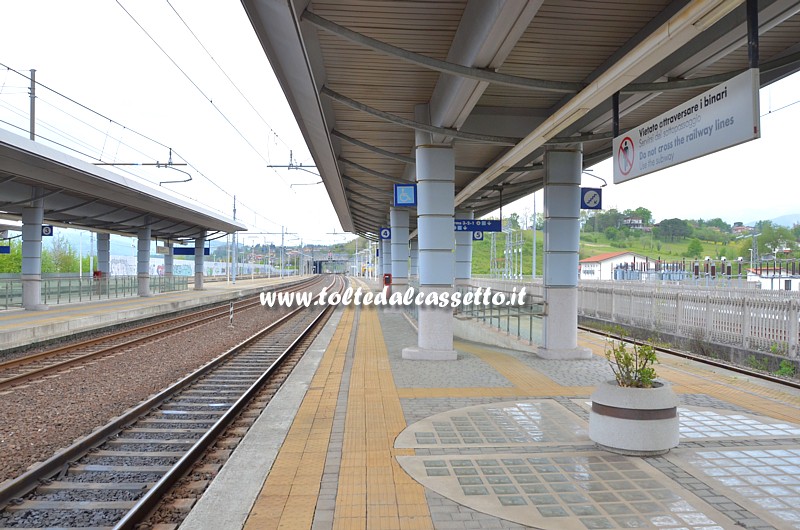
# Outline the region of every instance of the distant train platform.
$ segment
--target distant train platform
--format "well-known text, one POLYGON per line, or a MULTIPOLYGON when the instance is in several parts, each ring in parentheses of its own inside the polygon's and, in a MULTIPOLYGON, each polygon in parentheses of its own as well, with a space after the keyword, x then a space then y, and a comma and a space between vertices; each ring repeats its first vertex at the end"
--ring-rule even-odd
POLYGON ((29 311, 21 309, 10 309, 0 312, 0 350, 11 349, 61 338, 119 324, 226 301, 261 292, 263 288, 289 282, 296 282, 300 277, 289 276, 257 279, 241 278, 235 282, 206 282, 202 290, 187 290, 161 293, 148 297, 129 297, 105 299, 53 306, 44 311, 29 311))
POLYGON ((657 367, 660 378, 671 382, 680 399, 680 446, 659 457, 630 457, 601 450, 588 436, 589 397, 596 385, 613 377, 604 355, 605 339, 581 331, 579 341, 596 355, 590 360, 544 360, 531 353, 456 341, 458 361, 414 361, 401 359, 402 348, 417 343, 413 322, 399 311, 350 306, 338 308, 309 351, 189 514, 181 529, 235 528, 348 529, 452 529, 525 528, 556 529, 657 528, 671 529, 800 528, 800 391, 664 355, 657 367))

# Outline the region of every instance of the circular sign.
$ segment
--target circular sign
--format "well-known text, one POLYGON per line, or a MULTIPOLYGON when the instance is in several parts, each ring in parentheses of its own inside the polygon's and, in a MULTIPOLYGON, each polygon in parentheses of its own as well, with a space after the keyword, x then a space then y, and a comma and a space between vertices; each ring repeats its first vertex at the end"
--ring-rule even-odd
POLYGON ((42 228, 42 232, 41 232, 43 236, 52 236, 53 232, 53 227, 50 225, 43 225, 42 228))
POLYGON ((388 228, 381 228, 380 231, 380 238, 383 239, 390 239, 391 235, 391 230, 388 228))
POLYGON ((483 231, 474 231, 473 234, 473 240, 480 241, 481 241, 484 239, 484 235, 483 231))
POLYGON ((592 208, 600 204, 600 194, 595 190, 588 190, 584 193, 583 200, 584 204, 588 207, 592 208))
POLYGON ((633 140, 627 136, 621 141, 617 156, 617 161, 620 171, 623 175, 628 175, 634 167, 634 152, 635 150, 633 140))

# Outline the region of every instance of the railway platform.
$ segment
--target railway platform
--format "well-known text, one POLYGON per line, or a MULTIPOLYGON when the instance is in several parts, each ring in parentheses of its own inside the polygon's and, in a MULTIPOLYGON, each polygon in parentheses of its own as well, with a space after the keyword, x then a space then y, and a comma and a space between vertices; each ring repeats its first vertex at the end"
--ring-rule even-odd
POLYGON ((191 290, 161 293, 146 297, 129 297, 105 299, 53 306, 46 311, 27 311, 23 309, 11 309, 0 312, 0 351, 13 349, 33 344, 43 343, 85 333, 94 330, 211 304, 232 300, 261 292, 264 288, 295 281, 304 277, 283 277, 252 279, 240 278, 235 282, 206 282, 202 290, 191 290))
POLYGON ((588 438, 589 397, 595 386, 613 375, 603 356, 605 339, 579 331, 580 344, 594 352, 592 360, 544 360, 529 353, 457 341, 458 361, 413 361, 401 359, 402 347, 416 343, 414 323, 401 312, 348 306, 338 308, 288 381, 251 428, 213 482, 193 506, 181 529, 444 529, 528 528, 557 529, 658 528, 670 529, 800 529, 800 392, 687 360, 660 356, 659 377, 671 382, 680 398, 680 445, 665 455, 645 458, 624 456, 601 450, 588 438))

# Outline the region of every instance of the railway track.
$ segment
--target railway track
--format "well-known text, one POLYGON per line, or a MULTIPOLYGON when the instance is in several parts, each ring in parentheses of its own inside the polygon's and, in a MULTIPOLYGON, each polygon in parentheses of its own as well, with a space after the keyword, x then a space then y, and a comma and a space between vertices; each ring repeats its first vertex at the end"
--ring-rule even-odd
MULTIPOLYGON (((751 369, 731 362, 727 362, 705 356, 695 354, 685 351, 657 345, 653 344, 653 348, 658 352, 693 361, 703 364, 728 370, 754 378, 778 384, 792 388, 800 389, 800 381, 783 377, 779 377, 763 371, 751 369)), ((590 327, 578 325, 578 329, 596 335, 623 341, 632 342, 635 340, 630 337, 610 332, 602 332, 590 327)))
MULTIPOLYGON (((223 318, 229 318, 230 310, 228 304, 201 310, 123 330, 75 343, 53 348, 27 356, 23 356, 0 363, 0 390, 51 373, 56 372, 101 356, 114 354, 179 331, 189 329, 223 318)), ((234 312, 262 306, 257 296, 234 303, 234 312)), ((275 289, 285 288, 294 291, 299 291, 307 288, 318 282, 314 277, 288 286, 276 286, 275 289)))
MULTIPOLYGON (((300 307, 185 378, 8 483, 0 491, 0 506, 6 506, 0 514, 0 527, 117 528, 132 528, 156 507, 164 495, 226 428, 279 367, 283 359, 307 338, 332 308, 300 307)), ((339 289, 343 288, 344 280, 335 277, 339 289)))

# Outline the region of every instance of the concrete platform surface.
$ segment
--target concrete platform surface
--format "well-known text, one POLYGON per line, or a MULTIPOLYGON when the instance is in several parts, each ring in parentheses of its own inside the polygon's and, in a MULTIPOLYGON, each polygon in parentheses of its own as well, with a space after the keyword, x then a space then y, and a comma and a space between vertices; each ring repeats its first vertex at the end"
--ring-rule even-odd
POLYGON ((11 309, 0 312, 0 351, 71 336, 93 330, 142 319, 235 299, 260 292, 266 287, 297 281, 301 276, 264 279, 238 279, 235 284, 228 282, 207 282, 203 290, 189 290, 156 294, 149 297, 130 297, 106 299, 53 306, 44 311, 27 311, 23 309, 11 309))
POLYGON ((481 529, 486 528, 596 529, 613 528, 713 529, 751 528, 800 529, 800 392, 690 362, 662 357, 658 370, 660 377, 671 382, 680 398, 681 445, 664 456, 644 458, 623 456, 600 450, 588 437, 589 396, 595 385, 613 376, 603 356, 604 339, 581 332, 580 344, 595 353, 592 359, 576 361, 543 360, 532 353, 457 341, 458 361, 414 361, 402 359, 402 348, 417 343, 414 327, 402 313, 343 306, 286 386, 270 404, 181 528, 186 529, 229 528, 481 529))

